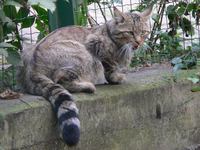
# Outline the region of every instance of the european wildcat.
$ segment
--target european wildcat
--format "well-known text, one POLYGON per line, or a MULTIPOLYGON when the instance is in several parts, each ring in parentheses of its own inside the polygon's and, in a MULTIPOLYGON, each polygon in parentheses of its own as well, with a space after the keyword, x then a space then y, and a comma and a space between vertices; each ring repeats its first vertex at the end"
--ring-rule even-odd
POLYGON ((92 93, 96 90, 94 85, 99 83, 102 78, 106 79, 108 83, 115 84, 122 83, 125 79, 125 75, 119 71, 119 68, 129 64, 131 57, 131 51, 135 49, 143 43, 148 34, 149 30, 147 25, 147 21, 150 15, 152 8, 147 9, 142 13, 122 13, 116 8, 114 8, 115 17, 103 25, 92 28, 80 27, 76 26, 60 28, 53 32, 43 39, 30 50, 23 51, 22 59, 24 64, 23 75, 24 73, 23 79, 24 89, 31 94, 40 95, 46 98, 52 105, 57 117, 61 136, 65 143, 71 146, 75 145, 78 143, 80 135, 80 122, 78 118, 78 110, 70 92, 87 92, 92 93))

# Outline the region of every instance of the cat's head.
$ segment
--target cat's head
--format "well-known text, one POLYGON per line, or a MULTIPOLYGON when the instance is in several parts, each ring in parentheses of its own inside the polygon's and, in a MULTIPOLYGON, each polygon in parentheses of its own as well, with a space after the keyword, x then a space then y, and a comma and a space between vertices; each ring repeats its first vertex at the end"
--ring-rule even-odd
POLYGON ((148 25, 148 19, 150 18, 151 10, 152 12, 152 7, 150 7, 144 11, 140 13, 123 13, 116 8, 114 8, 114 16, 115 16, 112 20, 107 23, 109 35, 113 41, 113 42, 119 46, 122 46, 126 44, 130 44, 131 45, 133 49, 137 49, 140 45, 142 45, 144 41, 148 36, 150 32, 150 29, 148 25))

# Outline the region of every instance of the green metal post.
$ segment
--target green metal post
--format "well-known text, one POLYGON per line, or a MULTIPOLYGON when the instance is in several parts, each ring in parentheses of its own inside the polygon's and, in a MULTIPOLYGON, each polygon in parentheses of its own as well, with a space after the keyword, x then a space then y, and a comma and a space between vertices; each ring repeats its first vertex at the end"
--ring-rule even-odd
POLYGON ((69 0, 69 2, 68 2, 65 0, 57 0, 56 5, 56 9, 53 14, 50 11, 49 14, 49 27, 50 31, 52 31, 58 28, 71 25, 74 25, 75 23, 74 11, 76 7, 76 3, 74 2, 77 0, 69 0))

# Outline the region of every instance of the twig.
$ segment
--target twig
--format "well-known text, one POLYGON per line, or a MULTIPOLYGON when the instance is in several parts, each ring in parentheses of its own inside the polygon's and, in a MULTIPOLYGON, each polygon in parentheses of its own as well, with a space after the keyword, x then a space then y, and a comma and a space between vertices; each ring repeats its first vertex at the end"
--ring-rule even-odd
POLYGON ((107 20, 104 13, 102 9, 99 1, 96 2, 98 6, 100 9, 102 15, 106 23, 107 21, 107 20))
MULTIPOLYGON (((150 42, 150 48, 151 46, 153 51, 154 49, 155 43, 156 43, 159 37, 158 38, 158 34, 156 37, 154 37, 157 30, 161 28, 163 18, 165 6, 166 6, 166 0, 162 0, 159 6, 159 8, 158 12, 159 16, 158 21, 154 22, 154 23, 150 37, 149 44, 150 42)), ((151 52, 152 54, 152 51, 151 52)))

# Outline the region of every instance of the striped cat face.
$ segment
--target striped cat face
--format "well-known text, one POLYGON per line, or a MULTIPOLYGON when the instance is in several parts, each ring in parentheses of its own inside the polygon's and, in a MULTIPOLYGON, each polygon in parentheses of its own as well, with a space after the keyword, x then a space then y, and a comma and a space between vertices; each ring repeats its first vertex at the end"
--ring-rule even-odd
POLYGON ((132 49, 135 49, 142 45, 144 41, 148 36, 150 32, 150 30, 147 22, 150 16, 152 8, 150 8, 145 11, 141 13, 124 13, 120 12, 117 8, 114 8, 114 10, 115 18, 113 19, 107 24, 109 29, 110 35, 112 39, 118 46, 122 46, 126 44, 128 44, 132 45, 132 49))

